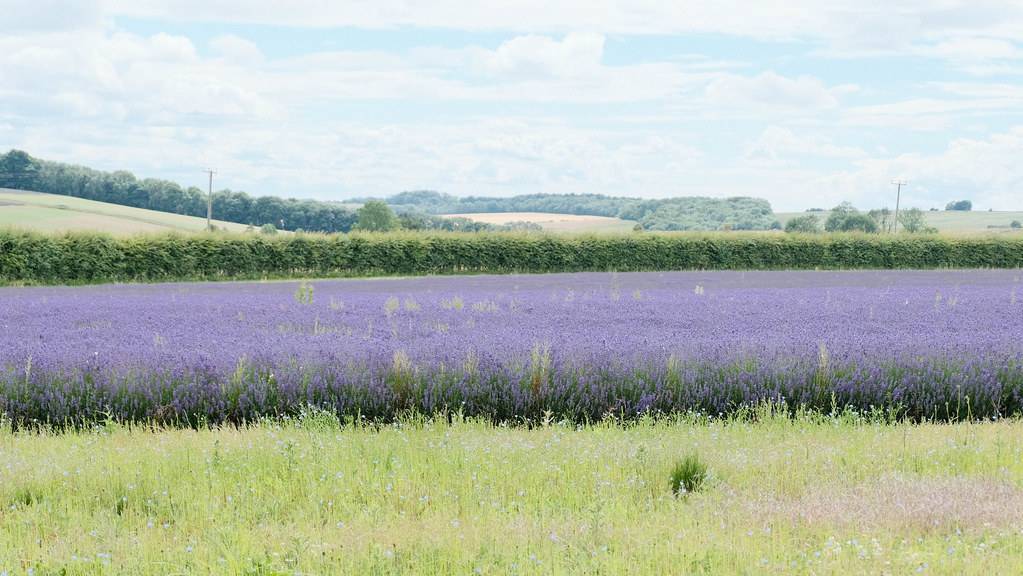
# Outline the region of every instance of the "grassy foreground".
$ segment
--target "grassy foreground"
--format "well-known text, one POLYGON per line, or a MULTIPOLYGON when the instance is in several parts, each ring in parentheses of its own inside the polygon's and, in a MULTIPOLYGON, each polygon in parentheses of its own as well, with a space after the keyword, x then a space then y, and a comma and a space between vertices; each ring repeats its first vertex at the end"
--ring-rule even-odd
POLYGON ((382 429, 342 426, 327 416, 315 415, 290 423, 212 430, 150 430, 109 425, 85 432, 53 434, 0 432, 0 574, 317 574, 337 573, 498 574, 885 573, 1018 573, 1023 566, 1023 422, 943 425, 873 424, 846 419, 765 417, 756 423, 641 422, 631 426, 504 428, 473 422, 442 423, 415 421, 382 429), (684 455, 696 452, 709 467, 702 490, 677 498, 670 490, 671 469, 684 455))

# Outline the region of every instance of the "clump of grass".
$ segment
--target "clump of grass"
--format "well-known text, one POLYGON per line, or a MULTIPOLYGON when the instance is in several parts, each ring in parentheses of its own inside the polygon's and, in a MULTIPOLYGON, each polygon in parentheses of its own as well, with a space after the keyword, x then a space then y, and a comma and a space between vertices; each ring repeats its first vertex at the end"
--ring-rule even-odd
POLYGON ((294 294, 295 301, 300 304, 312 304, 314 297, 314 290, 313 285, 303 280, 299 285, 294 294))
POLYGON ((412 362, 409 356, 402 349, 394 353, 392 362, 392 366, 386 381, 394 394, 397 405, 403 408, 410 408, 413 398, 413 392, 415 376, 415 370, 412 362))
POLYGON ((534 344, 531 354, 530 371, 530 389, 534 397, 538 397, 543 386, 549 379, 551 368, 551 348, 549 342, 534 344))
POLYGON ((296 423, 297 427, 313 431, 333 431, 341 429, 343 425, 340 419, 336 413, 330 410, 313 406, 307 406, 301 410, 296 419, 296 423))
POLYGON ((499 309, 496 303, 490 300, 485 300, 483 301, 477 302, 472 305, 472 310, 479 312, 495 312, 499 309))
POLYGON ((671 474, 671 485, 673 493, 677 496, 685 496, 696 491, 700 490, 707 476, 707 466, 696 453, 690 453, 681 460, 676 463, 671 474))
POLYGON ((450 299, 445 299, 441 301, 441 306, 445 309, 463 310, 464 305, 464 301, 460 296, 456 296, 450 299))

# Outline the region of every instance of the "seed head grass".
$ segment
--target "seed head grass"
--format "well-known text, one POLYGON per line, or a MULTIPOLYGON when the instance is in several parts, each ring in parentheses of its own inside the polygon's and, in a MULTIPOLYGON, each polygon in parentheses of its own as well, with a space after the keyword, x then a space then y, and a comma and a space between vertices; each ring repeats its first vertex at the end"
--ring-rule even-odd
MULTIPOLYGON (((45 574, 503 574, 906 574, 926 565, 926 574, 994 574, 1012 572, 1023 555, 1023 423, 1017 420, 949 425, 858 423, 839 418, 794 418, 765 414, 754 420, 645 419, 630 423, 610 421, 581 426, 555 420, 544 426, 497 426, 481 419, 408 417, 389 425, 337 419, 332 412, 309 410, 293 418, 254 421, 242 426, 185 429, 111 423, 87 429, 16 431, 0 424, 0 572, 45 574), (667 490, 666 482, 676 463, 680 466, 674 485, 688 491, 684 499, 667 490), (678 446, 689 446, 689 458, 679 458, 678 446)), ((404 357, 394 359, 396 373, 407 371, 404 357)))

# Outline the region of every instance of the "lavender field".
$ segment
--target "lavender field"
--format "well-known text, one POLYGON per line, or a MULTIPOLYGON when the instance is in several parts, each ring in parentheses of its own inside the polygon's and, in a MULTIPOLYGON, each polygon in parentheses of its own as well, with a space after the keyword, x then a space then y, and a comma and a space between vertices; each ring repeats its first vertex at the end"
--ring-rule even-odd
POLYGON ((510 422, 564 419, 577 422, 649 414, 703 413, 717 418, 769 401, 794 409, 878 411, 913 419, 995 418, 1023 412, 1023 291, 1019 271, 608 273, 255 283, 133 285, 0 289, 0 411, 15 424, 79 425, 108 419, 188 425, 251 421, 259 417, 293 415, 312 405, 348 417, 384 422, 404 413, 459 413, 510 422))

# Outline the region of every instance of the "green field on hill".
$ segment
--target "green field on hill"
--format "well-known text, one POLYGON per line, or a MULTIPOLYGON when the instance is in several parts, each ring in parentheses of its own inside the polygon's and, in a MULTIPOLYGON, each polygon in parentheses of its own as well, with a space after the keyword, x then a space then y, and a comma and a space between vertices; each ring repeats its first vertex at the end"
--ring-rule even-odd
MULTIPOLYGON (((1020 229, 1013 229, 1009 226, 1014 220, 1023 222, 1023 211, 928 211, 923 213, 927 225, 938 229, 939 233, 956 234, 1015 233, 1020 233, 1020 229)), ((822 225, 829 215, 829 210, 820 212, 798 212, 778 213, 774 214, 783 227, 789 219, 807 214, 815 214, 820 218, 822 225)))
MULTIPOLYGON (((587 233, 620 232, 632 231, 637 221, 608 217, 553 213, 525 212, 497 212, 493 213, 481 212, 482 213, 449 214, 444 216, 451 217, 459 216, 486 223, 500 225, 512 222, 530 222, 538 224, 547 232, 587 233)), ((940 233, 957 234, 1020 233, 1020 230, 1011 228, 1011 223, 1015 220, 1023 222, 1023 211, 938 211, 924 213, 927 225, 937 228, 940 233)), ((806 214, 808 212, 787 212, 774 215, 783 227, 789 219, 806 214)), ((823 225, 830 212, 812 212, 819 216, 823 225)))
POLYGON ((625 220, 613 217, 585 215, 534 212, 504 212, 500 213, 474 213, 448 214, 443 216, 451 218, 460 217, 483 223, 497 225, 505 225, 517 222, 528 222, 538 224, 545 232, 584 232, 588 233, 605 232, 621 232, 632 231, 637 222, 633 220, 625 220))
MULTIPOLYGON (((12 227, 43 232, 84 231, 102 231, 117 235, 176 231, 181 232, 197 232, 206 229, 206 220, 201 218, 125 206, 60 195, 5 189, 0 189, 0 227, 12 227)), ((216 227, 234 231, 245 231, 247 225, 214 220, 216 227)))

